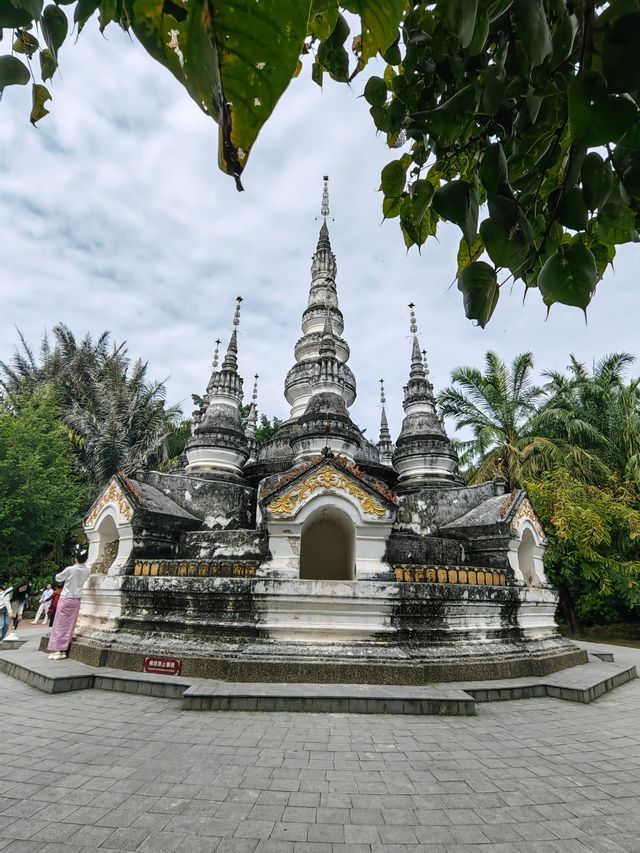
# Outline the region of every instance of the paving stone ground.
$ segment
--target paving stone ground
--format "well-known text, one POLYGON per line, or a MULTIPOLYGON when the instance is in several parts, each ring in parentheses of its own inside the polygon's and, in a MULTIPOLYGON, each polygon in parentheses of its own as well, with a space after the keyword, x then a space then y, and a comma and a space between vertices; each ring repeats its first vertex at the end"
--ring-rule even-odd
MULTIPOLYGON (((461 853, 485 850, 494 853, 640 852, 640 679, 624 686, 589 706, 543 698, 481 705, 477 718, 212 712, 182 712, 177 701, 92 690, 56 695, 42 693, 0 674, 0 851, 132 851, 196 853, 461 853)), ((640 663, 640 652, 624 650, 623 655, 640 663)))

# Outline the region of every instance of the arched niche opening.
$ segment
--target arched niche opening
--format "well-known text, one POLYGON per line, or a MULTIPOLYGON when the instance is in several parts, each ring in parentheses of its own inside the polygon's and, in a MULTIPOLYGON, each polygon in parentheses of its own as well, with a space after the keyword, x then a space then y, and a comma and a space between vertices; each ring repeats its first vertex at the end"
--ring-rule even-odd
POLYGON ((92 565, 92 571, 96 573, 106 574, 117 557, 120 544, 120 539, 118 530, 115 521, 111 515, 105 515, 98 528, 98 553, 96 558, 92 565))
POLYGON ((300 561, 300 578, 308 580, 355 580, 355 526, 352 520, 343 512, 333 507, 322 507, 305 519, 301 534, 300 561))
POLYGON ((534 536, 529 528, 525 527, 523 531, 517 553, 518 557, 518 565, 525 581, 529 586, 539 584, 539 579, 537 575, 534 558, 537 546, 534 536))

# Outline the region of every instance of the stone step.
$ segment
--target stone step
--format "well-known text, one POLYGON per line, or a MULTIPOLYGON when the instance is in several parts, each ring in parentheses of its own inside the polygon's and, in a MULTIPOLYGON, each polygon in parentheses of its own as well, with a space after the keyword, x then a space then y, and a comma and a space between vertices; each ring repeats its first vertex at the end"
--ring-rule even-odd
POLYGON ((22 639, 18 639, 10 640, 6 639, 1 641, 0 642, 0 651, 16 649, 21 647, 27 640, 22 639))
POLYGON ((418 687, 341 684, 276 683, 236 683, 205 681, 192 686, 182 695, 182 708, 186 710, 203 711, 233 710, 238 711, 266 711, 330 713, 406 714, 417 715, 457 715, 470 716, 476 713, 474 700, 464 691, 450 688, 446 685, 418 687))
POLYGON ((94 671, 90 666, 69 660, 52 661, 48 659, 47 655, 30 647, 30 650, 20 649, 0 653, 0 671, 46 693, 59 693, 87 689, 93 686, 94 671))
POLYGON ((480 682, 456 682, 450 686, 461 689, 473 697, 476 702, 502 701, 520 699, 545 697, 556 698, 584 703, 589 703, 618 687, 638 677, 635 665, 597 661, 576 666, 538 678, 520 678, 480 682))
POLYGON ((614 656, 613 652, 604 651, 602 652, 592 652, 593 657, 595 657, 602 661, 607 662, 614 662, 614 656))
POLYGON ((577 666, 546 676, 487 681, 459 682, 420 686, 322 683, 234 682, 154 674, 91 666, 72 659, 51 662, 43 652, 37 650, 39 638, 33 638, 22 648, 0 652, 0 671, 47 693, 58 693, 91 688, 181 700, 185 710, 247 710, 330 713, 375 713, 429 715, 475 715, 477 703, 543 697, 588 703, 637 677, 636 665, 598 661, 577 666))

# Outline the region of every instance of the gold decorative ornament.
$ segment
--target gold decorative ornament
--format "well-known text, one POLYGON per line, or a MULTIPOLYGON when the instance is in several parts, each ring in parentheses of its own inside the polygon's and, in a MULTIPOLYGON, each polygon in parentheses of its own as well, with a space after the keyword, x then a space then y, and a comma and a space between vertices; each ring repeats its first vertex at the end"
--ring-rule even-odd
POLYGON ((476 570, 456 567, 436 566, 401 565, 393 568, 396 581, 402 583, 429 583, 491 586, 507 586, 506 575, 502 572, 487 570, 476 570))
POLYGON ((290 491, 268 504, 267 508, 269 512, 278 515, 289 515, 313 493, 323 489, 333 489, 347 493, 357 500, 364 513, 372 514, 380 517, 386 515, 387 509, 377 501, 363 489, 358 486, 350 479, 329 465, 320 468, 296 486, 290 491))
POLYGON ((520 505, 515 513, 510 525, 510 529, 513 534, 518 533, 521 522, 526 519, 530 522, 541 540, 546 543, 546 536, 537 516, 529 500, 525 498, 520 505))
POLYGON ((252 578, 256 576, 257 563, 247 564, 239 564, 228 562, 199 561, 195 563, 189 560, 169 559, 151 563, 146 561, 135 561, 132 575, 146 577, 229 577, 252 578))
POLYGON ((112 479, 104 492, 92 509, 86 520, 85 524, 88 526, 92 525, 106 506, 112 504, 116 506, 120 515, 127 521, 132 521, 134 509, 115 479, 112 479))

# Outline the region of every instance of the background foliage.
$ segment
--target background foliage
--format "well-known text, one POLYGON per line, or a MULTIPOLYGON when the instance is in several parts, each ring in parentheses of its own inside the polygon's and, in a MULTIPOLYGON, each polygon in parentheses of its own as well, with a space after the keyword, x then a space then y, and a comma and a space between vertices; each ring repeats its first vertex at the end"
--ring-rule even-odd
POLYGON ((39 389, 30 397, 25 397, 18 412, 9 410, 5 405, 0 406, 0 588, 19 577, 38 578, 50 576, 55 566, 64 561, 71 531, 79 526, 87 498, 87 491, 74 470, 74 462, 55 395, 45 389, 39 389))
POLYGON ((531 353, 519 354, 508 367, 493 351, 486 354, 484 372, 474 367, 457 367, 452 373, 452 385, 440 392, 440 411, 454 420, 457 428, 466 430, 472 437, 457 444, 468 483, 482 482, 499 475, 505 477, 510 488, 526 488, 550 540, 544 566, 560 593, 563 612, 574 633, 582 633, 582 623, 638 620, 640 613, 640 483, 638 460, 640 441, 640 392, 638 380, 625 377, 635 358, 627 353, 616 353, 603 358, 590 369, 572 357, 567 372, 555 371, 544 374, 547 383, 540 385, 533 382, 534 359, 531 353))

